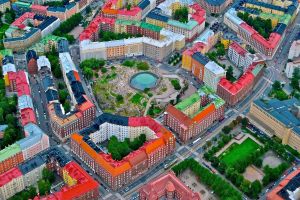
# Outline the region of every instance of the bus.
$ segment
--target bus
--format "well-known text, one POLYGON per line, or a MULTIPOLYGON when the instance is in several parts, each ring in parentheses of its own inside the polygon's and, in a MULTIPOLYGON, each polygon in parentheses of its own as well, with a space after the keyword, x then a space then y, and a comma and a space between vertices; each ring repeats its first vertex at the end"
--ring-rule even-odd
POLYGON ((200 136, 199 138, 192 142, 192 145, 196 144, 196 143, 202 139, 200 136))
POLYGON ((178 161, 177 157, 176 159, 175 159, 170 162, 165 164, 164 167, 165 170, 176 164, 178 161))

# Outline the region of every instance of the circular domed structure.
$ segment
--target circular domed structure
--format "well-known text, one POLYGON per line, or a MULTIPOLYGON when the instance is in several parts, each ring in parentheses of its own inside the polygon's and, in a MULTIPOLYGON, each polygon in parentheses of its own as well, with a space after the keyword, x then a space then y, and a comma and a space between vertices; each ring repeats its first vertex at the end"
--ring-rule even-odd
POLYGON ((135 89, 143 91, 147 88, 151 89, 152 88, 156 87, 158 82, 159 78, 158 76, 150 72, 141 72, 132 76, 132 78, 130 80, 130 86, 134 88, 135 89))

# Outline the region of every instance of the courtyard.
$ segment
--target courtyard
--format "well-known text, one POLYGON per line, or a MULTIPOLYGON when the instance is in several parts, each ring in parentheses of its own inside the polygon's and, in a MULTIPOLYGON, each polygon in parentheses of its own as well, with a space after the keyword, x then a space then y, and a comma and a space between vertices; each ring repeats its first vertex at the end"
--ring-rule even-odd
POLYGON ((104 69, 98 71, 93 81, 93 91, 100 108, 105 112, 127 116, 138 116, 149 115, 154 117, 160 114, 165 106, 173 99, 175 99, 180 90, 183 86, 183 81, 180 77, 171 75, 160 69, 152 66, 146 67, 148 65, 141 61, 126 61, 122 64, 118 64, 106 66, 104 69), (144 74, 148 75, 152 75, 157 79, 155 84, 149 83, 149 80, 144 79, 144 74), (133 87, 131 83, 133 82, 137 85, 136 81, 138 81, 139 86, 146 88, 143 90, 137 89, 140 87, 133 87), (144 63, 145 66, 143 66, 134 63, 144 63), (151 88, 146 87, 151 84, 151 88), (177 85, 174 85, 174 79, 177 85), (133 65, 139 66, 137 68, 133 65), (138 77, 140 74, 143 76, 138 77), (138 78, 137 80, 132 78, 138 78))
POLYGON ((210 190, 204 185, 199 182, 196 178, 196 177, 193 172, 189 169, 187 169, 179 176, 180 180, 188 186, 192 191, 197 192, 200 194, 201 198, 201 200, 216 200, 217 198, 214 194, 214 192, 210 190))

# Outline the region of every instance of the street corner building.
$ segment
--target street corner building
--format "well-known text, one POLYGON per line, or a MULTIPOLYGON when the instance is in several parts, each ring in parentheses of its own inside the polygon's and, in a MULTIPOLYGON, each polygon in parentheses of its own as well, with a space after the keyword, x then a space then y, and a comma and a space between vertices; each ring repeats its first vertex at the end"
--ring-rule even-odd
POLYGON ((195 192, 194 192, 188 187, 179 179, 176 176, 174 172, 170 171, 165 174, 159 176, 159 177, 155 178, 147 183, 139 189, 139 192, 140 200, 152 200, 164 198, 168 200, 178 199, 179 200, 201 200, 199 193, 195 192))
POLYGON ((71 151, 75 154, 98 175, 102 178, 104 182, 110 186, 114 190, 118 190, 147 172, 150 168, 160 163, 175 150, 175 138, 173 134, 153 119, 149 117, 126 117, 104 113, 97 118, 92 126, 72 135, 70 139, 71 151), (146 142, 137 150, 130 153, 121 160, 119 161, 114 160, 111 155, 104 151, 98 144, 107 140, 112 136, 116 136, 120 141, 124 141, 126 138, 133 139, 139 136, 141 134, 146 134, 146 142))
POLYGON ((168 105, 164 114, 164 119, 163 123, 173 131, 178 134, 181 141, 186 142, 191 139, 196 137, 203 133, 215 122, 223 119, 224 117, 225 101, 214 93, 214 92, 211 88, 207 86, 203 86, 195 93, 188 97, 184 99, 179 103, 175 105, 168 105))

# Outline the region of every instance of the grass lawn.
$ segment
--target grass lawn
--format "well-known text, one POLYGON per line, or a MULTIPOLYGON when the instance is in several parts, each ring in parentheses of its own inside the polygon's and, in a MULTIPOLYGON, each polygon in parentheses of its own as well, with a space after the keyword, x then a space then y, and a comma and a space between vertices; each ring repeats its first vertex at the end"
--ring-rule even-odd
POLYGON ((143 99, 143 95, 139 94, 141 93, 136 93, 131 99, 130 101, 135 104, 140 104, 142 99, 143 99))
POLYGON ((3 38, 3 34, 4 36, 5 32, 9 27, 9 25, 7 24, 3 24, 2 26, 1 24, 0 31, 0 40, 4 39, 3 38))
POLYGON ((247 138, 245 141, 240 144, 233 143, 221 156, 221 161, 225 162, 226 165, 232 166, 234 165, 245 158, 246 156, 260 147, 261 146, 252 140, 253 139, 247 138))

